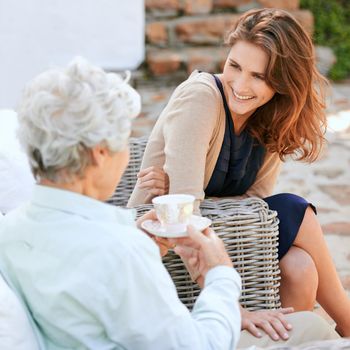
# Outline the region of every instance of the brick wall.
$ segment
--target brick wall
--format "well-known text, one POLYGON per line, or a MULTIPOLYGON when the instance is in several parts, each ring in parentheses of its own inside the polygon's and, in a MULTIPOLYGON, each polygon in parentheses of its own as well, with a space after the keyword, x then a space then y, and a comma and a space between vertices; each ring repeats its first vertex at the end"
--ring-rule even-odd
POLYGON ((237 20, 241 13, 253 8, 266 7, 274 7, 286 9, 291 12, 311 34, 313 30, 313 16, 308 10, 299 10, 299 0, 175 0, 145 0, 146 12, 146 56, 145 67, 149 75, 156 77, 168 76, 180 73, 186 75, 195 69, 211 72, 215 72, 222 69, 228 49, 223 46, 223 39, 225 34, 237 20))

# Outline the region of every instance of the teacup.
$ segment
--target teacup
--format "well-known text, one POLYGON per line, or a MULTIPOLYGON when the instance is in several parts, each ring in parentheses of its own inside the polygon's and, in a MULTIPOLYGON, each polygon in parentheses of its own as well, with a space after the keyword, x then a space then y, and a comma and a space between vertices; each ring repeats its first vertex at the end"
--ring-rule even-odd
POLYGON ((152 200, 156 213, 158 219, 161 225, 162 229, 170 234, 185 232, 188 224, 189 224, 193 212, 195 197, 191 195, 179 194, 170 194, 156 197, 152 200))

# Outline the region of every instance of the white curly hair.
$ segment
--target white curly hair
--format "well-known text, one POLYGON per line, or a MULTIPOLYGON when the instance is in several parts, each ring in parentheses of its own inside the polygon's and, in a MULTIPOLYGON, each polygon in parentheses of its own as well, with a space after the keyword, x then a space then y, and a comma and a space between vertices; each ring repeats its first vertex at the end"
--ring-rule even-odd
POLYGON ((117 152, 126 149, 131 129, 131 119, 140 113, 140 96, 128 83, 130 74, 124 79, 116 73, 108 73, 80 58, 76 58, 65 68, 57 68, 51 69, 39 75, 26 85, 23 96, 18 108, 18 116, 19 122, 18 137, 28 156, 32 171, 36 179, 45 178, 54 182, 68 182, 72 180, 72 176, 82 176, 87 165, 91 164, 90 149, 99 144, 105 145, 112 152, 117 152))

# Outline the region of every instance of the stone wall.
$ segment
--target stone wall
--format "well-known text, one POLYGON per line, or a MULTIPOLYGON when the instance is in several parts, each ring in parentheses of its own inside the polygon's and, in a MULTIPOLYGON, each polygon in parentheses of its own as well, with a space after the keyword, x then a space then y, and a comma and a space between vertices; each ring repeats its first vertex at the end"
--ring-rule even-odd
POLYGON ((312 33, 313 29, 313 17, 311 12, 299 9, 299 0, 175 0, 145 0, 146 10, 146 52, 145 69, 150 76, 157 77, 175 76, 179 74, 185 76, 195 69, 211 72, 216 72, 222 69, 228 49, 222 44, 225 34, 239 18, 240 14, 252 8, 267 7, 283 8, 290 12, 299 20, 306 30, 312 33))

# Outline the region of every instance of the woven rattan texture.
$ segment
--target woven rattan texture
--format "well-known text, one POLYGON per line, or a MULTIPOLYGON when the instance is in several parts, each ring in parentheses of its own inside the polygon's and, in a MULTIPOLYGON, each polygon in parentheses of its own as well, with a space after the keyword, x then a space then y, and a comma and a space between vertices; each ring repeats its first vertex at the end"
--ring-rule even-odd
MULTIPOLYGON (((205 199, 201 205, 202 215, 210 218, 213 222, 212 227, 223 240, 235 267, 241 276, 242 280, 242 287, 241 304, 251 310, 266 309, 272 309, 280 307, 279 290, 279 268, 277 255, 278 239, 278 220, 275 211, 271 211, 263 200, 256 198, 251 198, 242 200, 222 199, 217 200, 205 199)), ((137 173, 139 170, 147 139, 142 138, 138 139, 131 139, 130 146, 130 163, 115 193, 109 202, 119 206, 125 206, 135 185, 137 173)), ((180 299, 187 307, 191 309, 200 291, 196 283, 193 283, 181 260, 174 252, 171 251, 162 259, 174 282, 180 299)), ((136 207, 138 217, 151 209, 153 205, 143 205, 136 207)))

